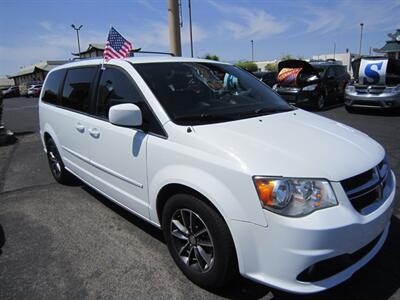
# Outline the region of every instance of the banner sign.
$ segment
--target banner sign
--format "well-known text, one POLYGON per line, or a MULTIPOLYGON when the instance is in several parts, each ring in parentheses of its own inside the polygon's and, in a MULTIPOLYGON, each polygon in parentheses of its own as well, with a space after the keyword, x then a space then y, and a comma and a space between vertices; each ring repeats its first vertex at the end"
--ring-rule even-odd
POLYGON ((277 77, 277 80, 279 84, 284 85, 296 85, 297 81, 297 77, 300 72, 303 69, 301 68, 282 68, 277 77))
POLYGON ((388 61, 387 59, 375 60, 361 59, 359 71, 359 82, 365 85, 384 84, 386 83, 386 72, 388 61))

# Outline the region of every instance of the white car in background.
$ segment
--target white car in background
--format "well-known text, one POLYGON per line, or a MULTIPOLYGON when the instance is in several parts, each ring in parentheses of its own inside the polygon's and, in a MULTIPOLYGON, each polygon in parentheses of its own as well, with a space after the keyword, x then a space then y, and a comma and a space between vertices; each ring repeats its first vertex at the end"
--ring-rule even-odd
POLYGON ((376 255, 381 248, 388 234, 395 193, 395 177, 388 164, 383 147, 363 133, 342 124, 290 106, 281 97, 251 74, 227 63, 191 58, 140 57, 123 60, 111 60, 102 67, 102 59, 74 62, 53 69, 48 75, 41 93, 39 107, 41 136, 53 176, 61 183, 68 181, 72 174, 113 201, 162 230, 171 255, 184 274, 198 285, 209 288, 223 286, 237 273, 261 283, 294 293, 314 293, 334 286, 347 279, 376 255))

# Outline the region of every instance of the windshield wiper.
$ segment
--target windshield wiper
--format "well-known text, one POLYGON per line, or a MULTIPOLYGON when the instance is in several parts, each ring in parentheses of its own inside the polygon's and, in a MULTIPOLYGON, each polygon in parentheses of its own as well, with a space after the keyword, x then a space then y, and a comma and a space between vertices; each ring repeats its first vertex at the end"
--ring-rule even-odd
POLYGON ((198 115, 186 115, 178 116, 173 119, 176 121, 198 121, 202 122, 205 121, 230 121, 235 119, 231 117, 233 116, 224 115, 204 114, 200 114, 198 115))
POLYGON ((276 109, 268 108, 259 108, 254 110, 241 113, 240 112, 240 116, 247 116, 245 117, 252 116, 257 116, 271 114, 277 113, 290 111, 294 109, 290 107, 288 108, 274 108, 276 109))

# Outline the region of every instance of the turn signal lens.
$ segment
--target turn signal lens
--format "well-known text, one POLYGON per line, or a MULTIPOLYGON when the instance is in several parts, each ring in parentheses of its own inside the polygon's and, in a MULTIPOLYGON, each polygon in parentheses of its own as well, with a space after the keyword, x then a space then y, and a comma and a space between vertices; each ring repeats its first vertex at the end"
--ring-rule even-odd
POLYGON ((263 205, 268 206, 274 208, 283 208, 288 205, 291 197, 290 188, 289 183, 285 180, 281 180, 279 179, 275 180, 264 178, 259 178, 257 176, 254 180, 260 199, 263 205))
POLYGON ((255 182, 259 196, 260 200, 266 205, 272 206, 273 204, 272 195, 275 185, 274 186, 274 181, 270 181, 262 179, 255 179, 255 182))

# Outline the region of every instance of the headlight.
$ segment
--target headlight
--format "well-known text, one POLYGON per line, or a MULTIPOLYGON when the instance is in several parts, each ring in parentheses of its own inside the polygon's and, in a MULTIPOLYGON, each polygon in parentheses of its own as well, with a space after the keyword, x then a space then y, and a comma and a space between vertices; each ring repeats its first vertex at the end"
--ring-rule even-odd
POLYGON ((388 87, 385 88, 385 92, 388 93, 392 94, 396 94, 400 93, 400 84, 399 86, 391 87, 388 88, 388 87))
POLYGON ((307 86, 306 86, 301 90, 306 91, 313 91, 317 88, 317 84, 312 84, 307 86))
POLYGON ((282 215, 293 217, 299 217, 307 215, 317 210, 337 205, 337 200, 329 182, 325 180, 313 179, 278 178, 272 178, 260 176, 254 176, 254 182, 262 207, 266 209, 282 215))
POLYGON ((352 85, 346 85, 345 89, 345 93, 346 92, 350 93, 348 92, 354 92, 355 91, 355 87, 352 85))

